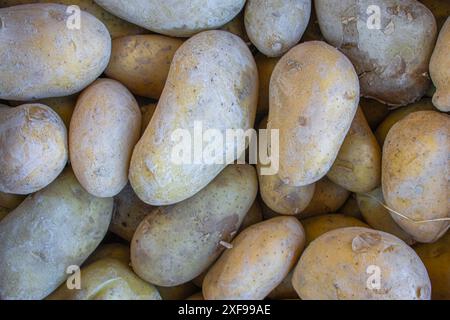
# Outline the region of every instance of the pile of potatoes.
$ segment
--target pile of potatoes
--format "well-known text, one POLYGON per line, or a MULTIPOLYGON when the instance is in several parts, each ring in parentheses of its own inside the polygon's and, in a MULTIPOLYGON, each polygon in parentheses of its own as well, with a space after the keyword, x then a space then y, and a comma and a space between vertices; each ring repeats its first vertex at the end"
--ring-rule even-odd
MULTIPOLYGON (((0 299, 105 300, 137 300, 186 299, 195 300, 330 299, 409 300, 450 299, 450 99, 450 1, 435 0, 101 0, 0 0, 0 299), (264 175, 265 162, 243 164, 237 161, 248 150, 227 143, 212 161, 234 154, 224 162, 195 161, 187 164, 173 163, 173 151, 179 143, 172 136, 178 129, 193 133, 197 123, 224 134, 229 129, 267 129, 280 134, 277 146, 271 140, 267 151, 280 163, 276 174, 264 175), (79 267, 79 287, 70 286, 79 267)), ((221 142, 210 140, 210 147, 218 147, 221 142)))

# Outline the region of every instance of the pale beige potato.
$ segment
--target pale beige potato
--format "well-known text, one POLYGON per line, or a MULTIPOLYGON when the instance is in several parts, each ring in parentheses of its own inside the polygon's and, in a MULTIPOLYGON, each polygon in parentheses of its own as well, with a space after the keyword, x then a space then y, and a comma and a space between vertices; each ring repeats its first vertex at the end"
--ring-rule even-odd
POLYGON ((450 112, 450 18, 448 18, 441 30, 432 56, 430 62, 430 75, 436 88, 436 91, 433 97, 433 104, 441 111, 446 112, 450 112))
POLYGON ((156 109, 157 104, 155 103, 149 103, 151 104, 147 104, 141 107, 142 119, 142 123, 141 136, 143 135, 147 127, 151 120, 156 109))
POLYGON ((26 195, 36 192, 51 183, 62 171, 67 163, 68 157, 67 130, 61 118, 49 107, 41 104, 26 104, 13 108, 0 108, 0 165, 2 169, 0 173, 0 192, 15 194, 26 195))
POLYGON ((307 247, 295 269, 292 281, 294 288, 302 300, 429 300, 431 293, 431 283, 424 265, 413 249, 395 236, 382 232, 360 227, 351 227, 333 230, 319 237, 307 247), (380 283, 376 280, 380 276, 380 283))
POLYGON ((393 213, 390 214, 400 227, 413 237, 417 242, 430 243, 437 241, 450 228, 450 171, 450 119, 448 115, 433 111, 419 111, 409 115, 394 125, 388 134, 383 148, 382 185, 383 194, 388 207, 405 216, 408 220, 393 213), (414 221, 432 220, 447 217, 447 221, 417 223, 414 221))
POLYGON ((315 183, 326 175, 337 157, 340 148, 350 127, 357 110, 359 99, 359 86, 358 77, 350 61, 340 52, 324 42, 312 41, 297 45, 281 58, 273 72, 270 85, 270 109, 268 123, 268 130, 279 129, 279 178, 286 184, 293 186, 305 186, 315 183))
POLYGON ((68 276, 66 271, 69 266, 80 266, 96 248, 105 236, 110 222, 113 205, 113 198, 100 199, 93 197, 84 190, 76 179, 74 175, 69 168, 57 178, 54 182, 44 189, 27 198, 23 203, 0 222, 0 300, 29 300, 42 299, 46 297, 65 281, 68 276))
POLYGON ((107 76, 120 82, 124 85, 134 94, 141 96, 155 99, 159 99, 165 85, 171 63, 176 50, 180 47, 183 42, 182 40, 159 35, 135 35, 114 39, 112 42, 112 48, 111 57, 108 66, 105 71, 107 76))
POLYGON ((303 227, 295 217, 278 217, 252 226, 240 233, 232 243, 232 248, 223 253, 219 259, 208 272, 203 283, 203 295, 206 300, 262 300, 282 282, 297 261, 304 247, 305 237, 303 227))
POLYGON ((66 96, 79 92, 99 77, 108 64, 111 50, 111 39, 107 29, 102 22, 87 12, 81 11, 80 19, 82 23, 80 30, 66 27, 73 18, 71 13, 66 12, 67 6, 56 4, 27 4, 0 9, 0 20, 3 26, 0 30, 0 91, 0 99, 27 101, 45 98, 66 96))
POLYGON ((19 195, 11 194, 0 192, 0 207, 2 207, 7 208, 12 210, 19 206, 21 202, 25 199, 26 195, 19 195))
POLYGON ((270 82, 273 71, 279 60, 279 58, 270 58, 258 52, 255 56, 255 61, 258 69, 259 79, 259 91, 258 102, 257 115, 264 115, 268 114, 269 110, 269 100, 270 82))
POLYGON ((244 132, 254 126, 257 102, 258 80, 256 65, 252 55, 245 43, 238 37, 228 32, 215 30, 203 32, 187 40, 176 53, 170 69, 168 79, 152 119, 143 136, 134 149, 129 176, 131 184, 136 193, 144 202, 154 205, 168 205, 182 201, 196 194, 217 176, 228 164, 233 163, 236 158, 229 159, 225 156, 232 153, 239 158, 245 151, 245 143, 235 146, 234 140, 226 138, 226 130, 231 129, 242 129, 244 132), (207 150, 203 149, 203 154, 196 155, 204 160, 196 161, 190 145, 197 144, 194 140, 194 127, 201 127, 203 133, 210 129, 220 132, 223 142, 216 139, 208 144, 207 150))
POLYGON ((98 197, 111 197, 117 195, 126 185, 128 181, 128 170, 133 149, 140 136, 141 126, 141 113, 138 105, 132 94, 119 82, 109 79, 99 79, 86 89, 79 97, 71 120, 69 136, 70 160, 75 174, 84 188, 90 193, 98 197))

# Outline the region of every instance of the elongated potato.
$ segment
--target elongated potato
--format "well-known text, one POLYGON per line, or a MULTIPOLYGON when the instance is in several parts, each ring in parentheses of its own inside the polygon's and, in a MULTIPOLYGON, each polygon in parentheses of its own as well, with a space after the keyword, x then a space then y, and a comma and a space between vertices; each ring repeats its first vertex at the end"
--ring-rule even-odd
POLYGON ((140 136, 141 124, 141 112, 135 99, 125 87, 117 81, 108 79, 100 79, 95 82, 80 95, 71 121, 69 137, 70 159, 75 174, 84 188, 90 193, 98 197, 109 197, 117 195, 127 184, 129 165, 133 149, 140 136))
POLYGON ((383 194, 388 206, 413 221, 405 219, 396 214, 390 213, 395 221, 418 242, 428 243, 437 241, 450 228, 450 221, 443 221, 419 223, 413 222, 418 221, 450 217, 449 203, 450 195, 450 165, 449 161, 450 147, 450 116, 433 111, 419 111, 411 114, 393 126, 388 135, 383 150, 382 181, 383 194))
POLYGON ((203 294, 206 300, 235 300, 239 299, 262 300, 276 287, 282 282, 297 261, 304 247, 305 237, 303 227, 295 217, 278 217, 252 226, 238 235, 232 244, 232 248, 226 251, 213 266, 205 277, 203 284, 203 294))
POLYGON ((39 104, 27 104, 14 108, 0 108, 0 169, 0 192, 25 195, 38 191, 52 182, 63 171, 68 159, 67 131, 60 117, 49 107, 39 104))
POLYGON ((359 107, 350 129, 338 154, 337 158, 327 176, 332 181, 350 191, 357 193, 368 192, 380 185, 381 181, 381 149, 360 108, 359 107))
POLYGON ((406 300, 430 300, 431 284, 425 267, 413 249, 394 236, 387 233, 360 227, 352 227, 333 230, 319 237, 307 247, 295 269, 292 281, 294 287, 301 299, 306 300, 406 300))
POLYGON ((245 145, 236 147, 232 141, 211 141, 207 149, 220 151, 210 153, 202 149, 203 153, 190 156, 192 144, 198 145, 200 139, 195 139, 194 128, 199 127, 205 132, 210 129, 220 133, 221 137, 226 137, 227 129, 239 129, 246 130, 253 127, 256 113, 258 82, 256 65, 249 49, 239 37, 224 31, 207 31, 199 34, 186 41, 175 54, 169 73, 168 79, 153 117, 144 134, 134 150, 129 175, 131 184, 136 193, 144 202, 154 205, 165 205, 177 203, 192 196, 202 189, 210 182, 230 163, 236 159, 228 159, 227 154, 234 154, 240 157, 244 151, 245 145), (178 158, 174 154, 180 155, 180 147, 183 155, 178 158), (198 157, 204 159, 198 162, 198 157))
POLYGON ((61 285, 67 276, 66 271, 69 266, 80 266, 83 262, 95 249, 103 238, 107 231, 111 217, 113 202, 112 198, 102 199, 96 198, 88 194, 80 185, 71 171, 67 170, 46 188, 27 198, 23 203, 0 222, 0 299, 43 299, 61 285))
POLYGON ((296 46, 280 59, 272 75, 270 86, 270 108, 268 124, 268 129, 279 129, 279 177, 286 184, 294 186, 303 186, 315 183, 327 174, 336 158, 357 110, 359 98, 359 86, 358 77, 350 61, 336 49, 323 42, 313 41, 296 46))
POLYGON ((124 37, 113 40, 111 58, 105 73, 108 77, 117 80, 123 84, 134 94, 155 99, 159 99, 168 75, 171 62, 176 51, 184 41, 159 35, 138 35, 124 37))
POLYGON ((0 30, 0 81, 0 99, 7 99, 23 101, 70 95, 80 91, 96 79, 104 70, 107 66, 111 50, 111 40, 107 29, 100 21, 90 14, 82 11, 80 16, 81 28, 70 24, 74 18, 66 10, 67 6, 55 4, 29 4, 0 9, 0 18, 2 22, 0 30))
POLYGON ((268 114, 269 110, 269 100, 270 82, 273 71, 275 67, 279 60, 279 58, 270 58, 258 52, 255 57, 255 61, 257 65, 259 76, 259 87, 258 106, 257 111, 258 115, 264 115, 268 114))
POLYGON ((251 41, 258 49, 262 53, 270 57, 279 57, 296 45, 302 37, 308 25, 311 13, 311 0, 248 0, 245 11, 245 24, 248 35, 251 41))
POLYGON ((181 37, 188 37, 205 30, 218 28, 233 19, 241 10, 245 4, 245 0, 207 0, 209 1, 200 0, 129 0, 125 2, 121 0, 95 0, 95 2, 111 13, 123 19, 147 29, 165 35, 181 37))

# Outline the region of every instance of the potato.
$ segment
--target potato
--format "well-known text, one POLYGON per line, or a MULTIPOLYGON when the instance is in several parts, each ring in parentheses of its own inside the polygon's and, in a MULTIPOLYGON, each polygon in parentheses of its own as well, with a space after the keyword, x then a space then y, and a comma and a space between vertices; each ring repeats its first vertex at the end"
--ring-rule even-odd
POLYGON ((134 35, 115 39, 112 43, 112 51, 110 61, 105 73, 108 77, 117 80, 123 84, 134 94, 155 99, 159 99, 167 78, 171 62, 176 51, 184 41, 159 35, 134 35))
POLYGON ((0 221, 8 215, 11 210, 7 208, 1 207, 0 208, 0 221))
POLYGON ((408 220, 393 213, 390 213, 399 226, 419 242, 429 243, 437 241, 450 228, 450 221, 443 221, 420 223, 413 222, 450 217, 449 205, 450 193, 449 183, 450 125, 450 116, 433 111, 420 111, 409 115, 392 127, 387 136, 383 151, 382 178, 382 185, 383 193, 386 203, 389 207, 405 216, 413 221, 408 220))
POLYGON ((230 242, 236 234, 246 214, 255 200, 257 192, 256 172, 251 165, 230 165, 204 189, 191 198, 173 206, 158 208, 145 218, 138 227, 131 243, 131 258, 133 269, 140 277, 148 282, 161 286, 167 287, 176 286, 192 280, 199 275, 213 263, 225 249, 224 243, 230 242))
POLYGON ((296 46, 280 59, 272 75, 270 86, 270 108, 268 124, 268 130, 279 130, 279 177, 286 184, 293 186, 305 186, 315 183, 327 174, 336 158, 357 110, 359 98, 359 88, 358 77, 349 60, 337 50, 323 42, 313 41, 296 46))
POLYGON ((358 205, 365 220, 372 228, 392 234, 404 241, 406 243, 410 245, 415 243, 414 239, 397 224, 390 214, 390 212, 380 204, 384 202, 383 194, 381 188, 378 188, 366 194, 358 194, 357 199, 358 205))
POLYGON ((350 196, 341 208, 338 209, 337 212, 341 213, 346 216, 352 217, 363 221, 364 219, 362 215, 356 199, 356 194, 351 194, 350 196))
POLYGON ((431 244, 420 244, 414 248, 414 249, 424 263, 430 278, 432 286, 432 300, 450 300, 450 272, 449 274, 450 266, 450 234, 448 231, 443 237, 436 242, 431 244))
POLYGON ((305 237, 303 227, 295 217, 278 217, 252 226, 240 233, 232 243, 232 248, 226 251, 213 266, 205 277, 203 284, 203 294, 206 300, 262 300, 276 287, 282 282, 298 259, 304 246, 305 237))
POLYGON ((235 147, 231 141, 221 142, 216 140, 208 144, 211 150, 220 150, 213 155, 203 150, 207 161, 195 161, 191 157, 187 160, 174 159, 173 153, 181 147, 191 149, 186 146, 199 143, 193 142, 195 123, 203 128, 203 133, 210 129, 218 130, 225 138, 227 129, 239 129, 246 130, 254 126, 257 101, 258 81, 256 65, 250 51, 240 38, 230 33, 218 30, 203 32, 187 40, 176 53, 171 66, 167 82, 154 115, 143 136, 135 148, 132 158, 129 177, 132 187, 141 200, 151 205, 169 205, 182 201, 196 194, 210 182, 230 163, 236 159, 226 159, 226 155, 232 152, 239 157, 244 153, 244 146, 235 147), (173 135, 180 132, 184 134, 181 138, 173 135), (185 136, 187 131, 191 137, 185 136))
POLYGON ((85 262, 84 266, 86 266, 100 260, 107 259, 111 258, 112 259, 120 261, 129 266, 130 260, 130 248, 122 244, 116 243, 112 243, 110 244, 104 244, 98 247, 89 257, 85 262))
POLYGON ((262 209, 260 204, 258 200, 255 200, 253 204, 248 211, 243 220, 241 225, 240 230, 243 230, 249 227, 262 221, 263 221, 262 209))
POLYGON ((220 30, 222 30, 230 32, 240 37, 243 41, 249 45, 251 44, 245 28, 244 15, 244 10, 243 10, 229 22, 221 27, 220 30))
POLYGON ((208 0, 205 4, 205 0, 192 0, 188 1, 184 0, 129 0, 125 2, 120 0, 95 0, 95 2, 111 13, 130 22, 157 33, 171 36, 182 37, 188 37, 207 29, 215 29, 224 25, 235 17, 241 10, 245 4, 245 0, 208 0))
POLYGON ((88 194, 80 185, 71 171, 67 169, 57 180, 41 191, 29 197, 16 209, 0 222, 0 299, 28 300, 43 299, 64 282, 67 276, 66 271, 69 266, 80 266, 83 262, 95 249, 106 234, 111 217, 113 202, 112 198, 102 199, 96 198, 88 194))
POLYGON ((446 112, 450 112, 450 36, 450 18, 448 18, 441 31, 440 31, 437 43, 430 61, 430 74, 434 84, 436 87, 436 91, 433 97, 433 104, 441 111, 446 112))
POLYGON ((360 100, 360 105, 363 112, 370 127, 374 130, 378 127, 383 120, 389 115, 389 108, 388 106, 377 101, 372 99, 362 98, 360 100))
POLYGON ((430 84, 428 73, 428 66, 437 34, 436 20, 430 10, 416 0, 363 0, 359 1, 349 0, 338 1, 331 6, 329 0, 315 0, 315 6, 321 30, 327 42, 341 50, 354 64, 360 79, 361 93, 364 97, 372 98, 392 106, 402 106, 415 102, 424 96, 430 84), (379 12, 374 8, 379 8, 379 12))
POLYGON ((75 174, 83 187, 91 194, 98 197, 111 197, 116 195, 127 185, 129 165, 133 149, 140 136, 141 124, 141 113, 138 105, 132 94, 121 84, 115 80, 101 79, 96 81, 80 95, 70 125, 69 142, 71 163, 75 174))
POLYGON ((17 195, 4 193, 0 192, 0 207, 2 207, 13 210, 14 209, 20 205, 25 198, 27 196, 23 195, 17 195))
POLYGON ((359 107, 350 129, 338 154, 337 158, 327 176, 332 181, 350 191, 358 193, 371 191, 381 184, 381 149, 360 108, 359 107))
POLYGON ((153 103, 149 103, 151 104, 147 104, 141 107, 142 119, 142 125, 141 136, 143 135, 147 127, 151 120, 156 109, 157 104, 153 103))
POLYGON ((70 24, 73 19, 72 14, 66 12, 66 6, 55 4, 29 4, 0 9, 0 18, 3 26, 0 30, 0 92, 0 99, 5 99, 25 101, 53 97, 67 96, 80 91, 96 79, 107 66, 111 49, 111 40, 107 29, 98 19, 82 10, 80 18, 81 30, 70 24))
POLYGON ((245 11, 245 25, 247 33, 251 41, 258 49, 262 53, 270 57, 280 57, 298 43, 302 37, 308 25, 311 13, 311 0, 248 0, 245 11))
POLYGON ((431 284, 425 267, 420 259, 413 250, 401 240, 390 234, 361 227, 335 229, 323 235, 314 241, 307 247, 295 269, 292 282, 295 289, 302 300, 430 300, 431 284))
POLYGON ((255 55, 255 61, 258 69, 259 75, 259 91, 258 106, 257 111, 258 115, 264 115, 268 114, 269 110, 269 94, 270 82, 273 71, 275 67, 279 60, 279 58, 271 58, 267 57, 260 53, 255 55))
POLYGON ((38 191, 52 182, 63 171, 68 159, 67 131, 60 117, 50 108, 41 104, 27 104, 14 108, 0 108, 0 165, 2 169, 0 173, 0 192, 25 195, 38 191))
POLYGON ((198 289, 193 283, 189 282, 187 283, 173 287, 156 287, 160 294, 163 300, 184 300, 186 299, 198 291, 198 289))

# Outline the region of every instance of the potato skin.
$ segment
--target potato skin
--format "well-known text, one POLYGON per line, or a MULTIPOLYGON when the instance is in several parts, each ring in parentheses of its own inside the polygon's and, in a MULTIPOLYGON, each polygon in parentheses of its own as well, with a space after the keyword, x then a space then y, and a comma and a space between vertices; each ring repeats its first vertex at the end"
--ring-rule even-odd
POLYGON ((121 0, 95 0, 95 2, 111 13, 123 19, 154 32, 166 35, 178 37, 188 37, 205 30, 217 28, 224 25, 235 17, 241 10, 245 4, 245 0, 208 0, 205 4, 205 0, 192 0, 188 1, 170 0, 129 0, 125 2, 121 0))
MULTIPOLYGON (((176 53, 170 69, 168 79, 153 117, 144 134, 133 152, 129 176, 131 184, 136 193, 144 202, 154 205, 168 205, 182 201, 192 196, 202 189, 226 167, 225 155, 231 148, 228 142, 224 149, 222 144, 214 143, 225 150, 214 159, 213 163, 222 162, 222 164, 195 163, 179 165, 172 159, 172 152, 180 143, 172 136, 175 131, 186 130, 194 137, 194 122, 201 122, 204 132, 209 129, 219 130, 225 138, 227 129, 239 129, 246 130, 253 127, 256 113, 258 82, 256 65, 249 49, 240 38, 228 32, 215 30, 203 32, 187 40, 176 53)), ((239 157, 244 151, 240 148, 237 152, 239 157)))
POLYGON ((96 81, 83 92, 79 98, 71 120, 69 137, 70 159, 75 174, 84 188, 93 195, 99 197, 109 197, 117 195, 127 184, 129 164, 134 147, 140 137, 141 123, 141 113, 138 105, 132 94, 121 84, 115 80, 101 79, 96 81))
MULTIPOLYGON (((411 114, 392 127, 388 134, 383 151, 382 180, 383 194, 387 205, 398 212, 413 220, 426 220, 450 217, 449 205, 450 193, 449 183, 450 169, 448 154, 450 154, 450 119, 448 115, 433 111, 419 111, 411 114)), ((435 242, 450 228, 450 221, 431 222, 419 224, 407 220, 391 212, 396 223, 417 241, 426 243, 435 242)))
POLYGON ((303 227, 295 217, 277 217, 252 226, 240 233, 232 243, 232 249, 227 250, 211 268, 205 278, 203 284, 203 294, 206 300, 262 300, 276 287, 282 282, 296 262, 304 246, 305 237, 303 227))
POLYGON ((359 98, 359 86, 358 77, 350 61, 341 53, 324 42, 313 41, 297 45, 281 58, 273 72, 270 85, 270 109, 268 123, 268 129, 279 129, 279 177, 284 183, 294 186, 303 186, 315 183, 327 174, 336 158, 357 110, 359 98))
POLYGON ((301 299, 308 300, 429 300, 431 293, 431 284, 425 267, 420 259, 413 250, 401 240, 387 233, 360 227, 352 227, 334 230, 322 235, 307 247, 295 269, 292 282, 294 287, 301 299), (370 277, 374 274, 368 267, 380 267, 381 285, 380 290, 369 286, 370 277))
POLYGON ((111 50, 111 40, 107 29, 98 19, 86 12, 81 11, 82 30, 68 29, 66 22, 70 15, 66 11, 67 6, 55 4, 27 4, 0 9, 0 18, 4 27, 0 29, 0 80, 0 99, 25 101, 53 97, 67 96, 80 91, 96 79, 107 66, 111 50))
POLYGON ((248 36, 253 44, 257 47, 259 51, 269 57, 277 57, 281 56, 297 44, 303 35, 308 25, 311 14, 311 0, 273 0, 269 1, 261 0, 248 0, 246 5, 245 14, 245 24, 248 36))
POLYGON ((168 37, 157 35, 138 35, 123 37, 113 40, 111 58, 105 73, 108 77, 117 80, 123 84, 134 94, 150 98, 159 99, 168 75, 171 62, 176 51, 184 41, 168 37))
POLYGON ((403 106, 414 102, 424 96, 430 84, 428 73, 428 66, 436 36, 437 30, 436 21, 432 13, 422 4, 415 0, 344 0, 338 1, 331 6, 329 0, 315 0, 315 6, 321 30, 327 42, 341 50, 353 63, 360 77, 361 92, 364 97, 372 98, 393 106, 403 106), (381 10, 381 30, 369 29, 372 14, 367 13, 371 5, 377 5, 381 10))
POLYGON ((112 198, 104 199, 96 198, 88 194, 80 185, 71 171, 67 170, 46 188, 27 198, 23 203, 0 222, 0 299, 43 299, 58 287, 67 278, 66 269, 72 265, 81 265, 86 258, 92 253, 106 234, 111 217, 113 202, 112 198))
POLYGON ((9 109, 4 108, 0 109, 0 165, 2 169, 0 175, 0 192, 25 195, 33 193, 43 188, 52 182, 63 171, 68 159, 67 130, 59 116, 50 107, 40 104, 27 104, 9 109))
POLYGON ((257 181, 255 169, 249 165, 230 165, 204 189, 190 199, 169 207, 160 207, 147 216, 141 223, 136 231, 131 244, 131 260, 134 271, 147 282, 166 287, 176 286, 191 281, 209 267, 225 249, 221 242, 230 242, 238 231, 245 216, 255 200, 257 193, 257 181))

